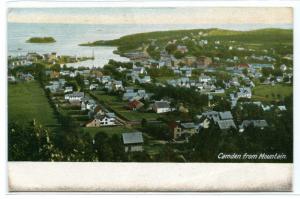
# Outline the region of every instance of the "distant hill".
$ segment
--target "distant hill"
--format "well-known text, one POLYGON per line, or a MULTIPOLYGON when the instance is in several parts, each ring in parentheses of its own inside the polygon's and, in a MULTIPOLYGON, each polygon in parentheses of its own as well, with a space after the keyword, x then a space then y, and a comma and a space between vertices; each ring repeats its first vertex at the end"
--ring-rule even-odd
POLYGON ((247 43, 259 43, 263 45, 266 44, 266 45, 273 44, 284 43, 292 45, 293 39, 293 31, 290 29, 277 29, 273 28, 267 29, 262 29, 247 31, 239 31, 220 29, 215 28, 211 29, 197 29, 183 30, 161 31, 141 33, 129 35, 124 36, 118 39, 112 40, 101 40, 89 43, 80 44, 78 45, 85 46, 117 46, 119 53, 122 53, 139 48, 144 44, 150 43, 151 40, 156 40, 156 45, 165 45, 168 41, 175 40, 173 39, 179 40, 187 36, 191 38, 199 36, 200 32, 206 36, 202 39, 212 40, 229 41, 234 40, 238 42, 247 43))
POLYGON ((29 38, 26 42, 31 43, 53 43, 57 41, 52 37, 31 37, 33 38, 29 38))

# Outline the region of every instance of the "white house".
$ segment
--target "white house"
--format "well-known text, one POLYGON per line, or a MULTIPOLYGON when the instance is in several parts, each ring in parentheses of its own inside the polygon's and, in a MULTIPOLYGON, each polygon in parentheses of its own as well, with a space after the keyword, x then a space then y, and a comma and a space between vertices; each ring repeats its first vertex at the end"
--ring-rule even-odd
POLYGON ((50 85, 45 86, 45 88, 50 90, 50 92, 54 93, 59 91, 61 88, 61 83, 60 85, 59 81, 52 81, 51 80, 50 85))
POLYGON ((240 98, 251 98, 252 96, 251 88, 247 87, 242 87, 244 88, 239 88, 239 92, 237 92, 237 97, 240 98))
POLYGON ((157 113, 163 113, 170 112, 171 110, 169 102, 165 101, 155 101, 155 103, 153 105, 153 110, 157 113))
POLYGON ((70 94, 65 94, 65 100, 74 101, 81 101, 84 97, 84 92, 74 92, 70 94))
POLYGON ((74 78, 75 77, 77 76, 77 72, 76 71, 74 72, 70 72, 69 76, 74 78))
POLYGON ((120 66, 116 69, 118 72, 122 72, 126 70, 127 69, 121 66, 120 66))
POLYGON ((85 79, 84 81, 84 85, 87 86, 89 86, 90 82, 89 84, 89 80, 85 79))
POLYGON ((115 120, 115 118, 111 118, 105 115, 96 115, 96 116, 93 120, 89 121, 86 125, 86 127, 96 127, 107 126, 111 126, 116 125, 115 120))
POLYGON ((149 76, 144 76, 143 78, 139 78, 138 76, 137 81, 138 79, 139 83, 143 84, 144 83, 150 83, 151 81, 151 77, 149 76))
POLYGON ((283 82, 283 76, 277 76, 276 79, 277 82, 283 82))
POLYGON ((123 86, 122 81, 118 81, 114 80, 112 84, 113 85, 113 89, 116 90, 123 90, 124 89, 123 86))
POLYGON ((81 110, 92 110, 90 111, 95 110, 93 109, 97 107, 96 102, 92 99, 90 99, 86 101, 82 101, 81 106, 81 110))
POLYGON ((141 67, 133 66, 132 73, 137 74, 142 74, 147 73, 144 67, 141 67))
POLYGON ((60 70, 60 74, 63 76, 70 76, 70 71, 66 70, 62 70, 61 72, 60 70))
POLYGON ((10 75, 8 77, 8 81, 11 82, 15 82, 16 80, 16 78, 14 76, 10 75))
POLYGON ((212 80, 210 76, 207 76, 203 74, 201 74, 201 76, 199 78, 199 82, 203 82, 206 83, 212 80))
POLYGON ((279 108, 278 109, 281 111, 286 111, 287 110, 286 106, 282 105, 277 107, 279 108))
POLYGON ((287 70, 287 66, 284 64, 283 63, 280 67, 280 68, 282 71, 286 71, 287 70))
POLYGON ((109 76, 102 76, 101 79, 100 83, 101 82, 102 84, 109 83, 107 82, 111 81, 111 77, 109 76))
POLYGON ((96 90, 98 88, 98 84, 93 83, 93 85, 92 83, 89 87, 90 90, 96 90))
POLYGON ((68 93, 73 92, 73 87, 71 86, 67 86, 66 88, 65 86, 64 93, 68 93))

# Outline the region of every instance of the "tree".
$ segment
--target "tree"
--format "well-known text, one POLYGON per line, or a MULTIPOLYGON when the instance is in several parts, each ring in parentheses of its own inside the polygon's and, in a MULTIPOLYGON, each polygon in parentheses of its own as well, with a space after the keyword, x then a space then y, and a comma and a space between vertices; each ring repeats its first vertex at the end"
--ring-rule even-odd
POLYGON ((96 156, 99 162, 100 161, 112 161, 113 157, 113 153, 111 147, 108 143, 108 139, 109 139, 107 135, 106 134, 102 132, 99 132, 95 135, 94 140, 94 145, 93 145, 96 156))
POLYGON ((273 70, 272 68, 262 68, 262 73, 264 77, 269 77, 270 73, 271 75, 273 70))
POLYGON ((213 109, 216 111, 223 111, 230 110, 231 108, 231 103, 227 100, 222 98, 218 100, 217 101, 216 105, 213 109))
POLYGON ((22 126, 16 123, 10 123, 8 131, 8 159, 11 161, 46 161, 59 160, 61 159, 61 155, 60 151, 54 147, 51 137, 50 139, 50 134, 49 130, 45 128, 34 120, 26 126, 22 126))
POLYGON ((165 48, 166 51, 170 54, 172 54, 177 48, 176 44, 168 44, 165 48))
POLYGON ((51 69, 55 71, 60 72, 61 69, 60 64, 53 64, 51 67, 51 69))
POLYGON ((174 56, 176 59, 180 59, 184 57, 184 54, 177 50, 174 52, 174 56))
POLYGON ((155 49, 157 48, 153 45, 149 45, 148 49, 147 47, 147 52, 153 59, 158 60, 160 59, 160 51, 155 49))
POLYGON ((29 150, 30 140, 31 137, 29 132, 27 131, 21 126, 16 123, 9 123, 8 132, 8 160, 11 161, 22 161, 31 160, 32 158, 32 154, 29 150))
POLYGON ((118 136, 120 135, 115 134, 110 138, 109 143, 112 149, 113 155, 113 160, 116 161, 120 162, 123 161, 127 161, 127 158, 125 153, 123 144, 120 137, 118 136))
POLYGON ((83 77, 79 74, 75 77, 75 79, 77 83, 80 88, 80 91, 84 91, 83 90, 85 86, 83 77))
POLYGON ((272 74, 275 76, 282 76, 283 74, 283 73, 280 69, 276 69, 272 71, 274 72, 272 74))
POLYGON ((242 70, 244 71, 242 71, 244 75, 246 75, 247 77, 248 73, 248 69, 246 68, 244 69, 242 70))
POLYGON ((165 145, 164 145, 162 149, 160 151, 155 157, 155 161, 162 162, 180 162, 184 161, 180 157, 172 148, 172 147, 167 144, 165 145))
POLYGON ((152 160, 148 153, 144 151, 140 152, 135 152, 129 155, 130 158, 129 161, 140 162, 151 162, 152 160))
POLYGON ((142 128, 143 126, 144 128, 147 124, 147 121, 144 117, 141 121, 142 128))
POLYGON ((170 139, 169 130, 169 129, 167 125, 157 124, 151 124, 149 123, 144 126, 143 127, 143 132, 145 132, 150 135, 157 139, 162 140, 166 140, 170 139))

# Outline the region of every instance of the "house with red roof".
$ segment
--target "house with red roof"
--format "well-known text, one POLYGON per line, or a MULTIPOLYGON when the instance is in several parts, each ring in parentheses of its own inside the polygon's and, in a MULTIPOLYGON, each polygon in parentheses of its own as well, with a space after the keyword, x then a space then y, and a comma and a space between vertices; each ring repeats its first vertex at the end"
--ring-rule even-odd
POLYGON ((128 104, 128 108, 131 110, 137 110, 144 106, 144 105, 141 101, 137 100, 133 100, 132 102, 131 100, 128 104))

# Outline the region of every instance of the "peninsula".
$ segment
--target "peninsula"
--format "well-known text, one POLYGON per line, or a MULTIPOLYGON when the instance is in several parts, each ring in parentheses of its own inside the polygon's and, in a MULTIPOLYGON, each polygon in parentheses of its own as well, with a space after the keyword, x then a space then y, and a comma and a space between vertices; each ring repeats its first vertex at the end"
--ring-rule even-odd
POLYGON ((100 40, 88 43, 78 44, 81 46, 114 46, 119 47, 115 53, 124 56, 128 53, 134 51, 147 51, 150 56, 157 59, 159 58, 159 49, 163 49, 168 45, 170 46, 166 49, 172 54, 177 51, 173 49, 174 43, 186 46, 190 50, 184 54, 193 56, 212 55, 216 55, 222 53, 228 54, 229 51, 217 46, 219 42, 230 45, 239 44, 242 46, 252 48, 263 48, 264 46, 277 47, 278 43, 277 41, 291 45, 290 41, 292 40, 292 30, 284 29, 262 29, 246 31, 242 31, 230 30, 213 28, 211 29, 199 29, 181 30, 161 31, 140 33, 124 36, 118 39, 110 40, 100 40), (210 48, 203 48, 207 41, 210 48), (217 42, 212 44, 210 41, 217 42))

